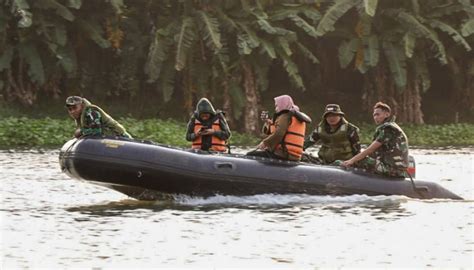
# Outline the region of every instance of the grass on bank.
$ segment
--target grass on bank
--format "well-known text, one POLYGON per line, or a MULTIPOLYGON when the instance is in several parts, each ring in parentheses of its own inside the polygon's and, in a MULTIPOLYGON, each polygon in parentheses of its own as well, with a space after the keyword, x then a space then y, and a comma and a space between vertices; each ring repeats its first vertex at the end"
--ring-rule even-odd
MULTIPOLYGON (((54 119, 50 118, 34 119, 23 117, 18 118, 14 117, 0 118, 0 148, 31 147, 58 147, 71 138, 75 128, 74 123, 71 119, 54 119)), ((401 125, 408 137, 411 146, 437 147, 442 146, 470 146, 474 145, 474 124, 447 124, 445 125, 401 125)), ((185 147, 191 144, 185 140, 186 123, 170 120, 151 119, 141 120, 127 118, 123 118, 118 121, 124 125, 131 134, 136 138, 153 141, 166 144, 185 147)), ((255 136, 233 132, 231 144, 235 146, 249 146, 256 145, 260 139, 255 136)), ((375 126, 371 124, 360 124, 361 134, 361 143, 366 144, 371 142, 375 126)), ((309 133, 314 126, 310 126, 307 131, 309 133)))

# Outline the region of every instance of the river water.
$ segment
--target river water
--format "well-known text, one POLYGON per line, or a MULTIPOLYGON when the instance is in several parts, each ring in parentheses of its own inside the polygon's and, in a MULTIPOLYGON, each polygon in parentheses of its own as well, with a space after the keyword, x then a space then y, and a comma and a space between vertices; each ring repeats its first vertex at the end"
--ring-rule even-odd
POLYGON ((172 201, 160 202, 140 202, 108 189, 71 179, 59 170, 58 151, 0 151, 0 230, 0 255, 1 269, 20 268, 59 268, 94 267, 98 268, 177 267, 268 267, 275 268, 356 267, 399 268, 403 267, 474 268, 474 148, 453 150, 415 150, 411 152, 417 161, 417 178, 436 182, 467 199, 466 201, 436 200, 423 201, 399 196, 346 196, 264 195, 244 197, 217 196, 205 199, 201 198, 179 197, 172 201))

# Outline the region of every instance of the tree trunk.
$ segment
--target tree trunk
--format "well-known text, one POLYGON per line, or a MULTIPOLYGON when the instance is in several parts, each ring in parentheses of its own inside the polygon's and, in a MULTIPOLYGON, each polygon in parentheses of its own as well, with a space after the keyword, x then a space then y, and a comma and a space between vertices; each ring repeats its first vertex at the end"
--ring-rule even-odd
POLYGON ((229 86, 228 79, 226 79, 222 81, 223 96, 223 107, 222 105, 223 110, 226 114, 226 119, 228 124, 231 129, 235 129, 233 114, 231 104, 231 99, 229 91, 229 86))
POLYGON ((244 132, 252 134, 258 134, 258 99, 256 86, 254 73, 249 63, 243 61, 241 65, 243 73, 243 82, 245 91, 246 103, 245 111, 244 116, 244 132))
POLYGON ((448 67, 451 72, 452 84, 451 98, 450 103, 453 109, 455 107, 455 113, 453 116, 453 121, 457 123, 460 120, 459 117, 465 116, 467 112, 474 110, 474 76, 472 73, 474 69, 474 61, 471 61, 461 58, 448 57, 448 67))
POLYGON ((372 112, 373 105, 379 101, 386 103, 392 108, 392 113, 397 116, 397 121, 407 123, 424 124, 423 113, 421 110, 421 106, 420 83, 416 77, 414 71, 408 68, 407 84, 404 89, 397 89, 394 81, 391 76, 390 71, 386 65, 381 61, 378 66, 372 70, 368 71, 364 76, 364 89, 365 91, 362 97, 363 101, 363 105, 369 113, 372 112))

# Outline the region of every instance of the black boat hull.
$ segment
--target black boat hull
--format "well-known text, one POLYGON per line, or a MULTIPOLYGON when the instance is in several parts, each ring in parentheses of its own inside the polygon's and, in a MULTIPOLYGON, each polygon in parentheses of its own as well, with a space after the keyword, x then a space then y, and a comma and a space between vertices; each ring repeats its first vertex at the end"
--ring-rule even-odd
POLYGON ((414 198, 427 199, 437 198, 450 199, 463 199, 435 183, 415 180, 417 186, 422 187, 424 191, 416 191, 409 180, 388 178, 367 173, 361 170, 353 169, 347 170, 336 167, 284 161, 264 158, 246 157, 241 155, 215 154, 192 150, 187 150, 149 143, 134 141, 103 138, 87 138, 78 140, 71 140, 64 145, 60 153, 60 163, 62 171, 72 177, 111 188, 137 199, 152 200, 167 194, 181 194, 206 197, 218 194, 239 196, 272 193, 278 194, 301 193, 315 195, 348 195, 355 194, 378 195, 402 195, 414 198))

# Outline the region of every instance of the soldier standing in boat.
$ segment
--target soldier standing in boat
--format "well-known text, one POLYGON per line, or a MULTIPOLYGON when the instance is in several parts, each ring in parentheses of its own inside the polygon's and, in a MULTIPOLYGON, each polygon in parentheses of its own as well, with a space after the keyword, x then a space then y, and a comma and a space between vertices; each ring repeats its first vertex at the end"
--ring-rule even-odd
POLYGON ((93 104, 86 99, 78 96, 71 96, 66 99, 66 107, 70 116, 75 120, 77 128, 75 131, 74 136, 77 138, 84 136, 90 136, 113 135, 128 138, 132 138, 130 134, 126 131, 124 127, 106 113, 99 107, 93 104))
POLYGON ((220 152, 224 152, 228 150, 228 139, 232 136, 223 111, 215 110, 211 102, 206 98, 201 98, 196 105, 196 110, 193 114, 187 125, 186 141, 192 141, 192 148, 206 151, 210 150, 220 152))
POLYGON ((341 165, 345 167, 355 166, 366 169, 375 173, 393 177, 408 177, 407 170, 409 165, 408 154, 408 141, 407 137, 403 131, 395 122, 395 116, 391 114, 391 108, 385 103, 379 102, 374 105, 373 117, 374 121, 378 125, 374 134, 373 141, 368 148, 350 159, 342 162, 341 165))
POLYGON ((321 164, 330 164, 337 160, 347 160, 360 153, 359 131, 358 127, 350 123, 345 119, 345 115, 338 104, 327 104, 322 119, 315 130, 305 139, 304 146, 304 151, 319 141, 322 144, 318 154, 321 164))
POLYGON ((257 150, 247 153, 247 155, 254 156, 258 156, 281 159, 296 161, 301 160, 305 135, 306 123, 310 123, 311 119, 305 114, 299 111, 299 107, 295 105, 291 97, 287 95, 283 95, 274 98, 275 102, 275 113, 272 120, 267 119, 262 132, 268 136, 257 146, 257 150))

